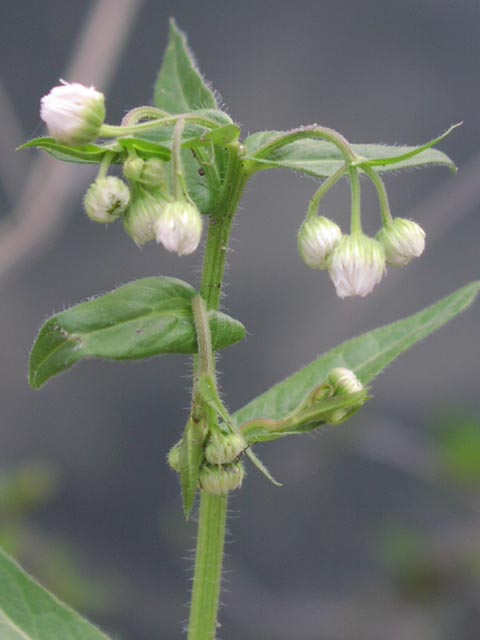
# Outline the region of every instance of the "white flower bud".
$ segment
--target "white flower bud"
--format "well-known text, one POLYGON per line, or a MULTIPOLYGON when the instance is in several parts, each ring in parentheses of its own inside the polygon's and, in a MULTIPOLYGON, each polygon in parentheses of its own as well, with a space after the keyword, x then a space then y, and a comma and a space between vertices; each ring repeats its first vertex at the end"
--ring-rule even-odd
POLYGON ((423 253, 425 246, 425 232, 417 223, 411 220, 400 218, 395 218, 378 232, 376 238, 384 248, 387 263, 396 266, 406 266, 414 257, 418 257, 423 253))
POLYGON ((356 394, 364 390, 363 386, 354 373, 354 372, 346 368, 334 368, 329 374, 327 381, 333 388, 335 394, 346 395, 356 394))
POLYGON ((75 146, 87 144, 97 137, 105 118, 105 104, 104 95, 91 87, 87 87, 78 83, 65 83, 55 87, 46 95, 41 100, 40 116, 46 124, 51 135, 57 142, 68 145, 75 146))
POLYGON ((245 474, 244 466, 240 463, 237 463, 224 466, 215 466, 203 465, 200 470, 199 479, 200 488, 207 493, 215 495, 225 495, 231 491, 241 487, 245 474))
POLYGON ((226 464, 234 462, 240 457, 247 447, 245 440, 240 433, 234 433, 224 434, 214 431, 211 435, 205 450, 205 456, 207 461, 213 465, 226 464))
POLYGON ((298 233, 298 246, 301 257, 308 266, 313 269, 322 269, 326 268, 326 259, 342 237, 342 233, 340 227, 328 218, 324 217, 318 217, 305 220, 298 233))
POLYGON ((380 282, 385 272, 385 257, 382 245, 374 239, 364 235, 344 235, 330 255, 328 262, 328 267, 331 278, 335 286, 337 295, 341 298, 357 295, 364 297, 371 292, 376 284, 380 282))
POLYGON ((202 230, 202 221, 201 214, 195 206, 187 202, 175 201, 166 205, 155 225, 156 240, 164 246, 168 251, 175 252, 179 255, 187 255, 193 253, 198 246, 201 238, 202 230))
POLYGON ((119 217, 124 214, 129 204, 131 196, 128 186, 119 178, 112 176, 100 178, 91 184, 84 198, 84 207, 89 218, 96 222, 103 223, 111 223, 119 217))
POLYGON ((167 203, 163 192, 158 190, 154 191, 139 189, 135 189, 132 201, 126 212, 124 220, 124 227, 126 231, 139 246, 155 239, 155 226, 159 219, 167 203))
POLYGON ((140 158, 135 158, 131 157, 126 160, 123 166, 123 172, 126 178, 133 182, 137 182, 146 187, 151 188, 166 186, 167 182, 166 180, 165 163, 157 158, 151 158, 144 161, 140 158))

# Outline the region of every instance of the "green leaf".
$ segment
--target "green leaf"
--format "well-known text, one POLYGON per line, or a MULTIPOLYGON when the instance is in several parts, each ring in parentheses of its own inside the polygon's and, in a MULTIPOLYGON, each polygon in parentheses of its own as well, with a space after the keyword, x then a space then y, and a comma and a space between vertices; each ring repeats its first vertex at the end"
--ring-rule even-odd
POLYGON ((350 340, 338 346, 312 362, 308 366, 279 383, 252 401, 233 415, 238 425, 256 419, 282 420, 287 417, 314 388, 327 378, 330 371, 336 367, 343 367, 353 370, 363 384, 367 384, 403 352, 448 322, 468 307, 474 300, 480 289, 480 281, 473 282, 429 307, 413 315, 350 340))
MULTIPOLYGON (((167 353, 192 354, 196 352, 196 338, 192 308, 192 300, 196 293, 193 287, 180 280, 166 277, 152 277, 138 280, 123 286, 105 295, 78 305, 51 318, 43 325, 33 347, 30 359, 30 383, 33 388, 39 388, 51 377, 64 371, 81 359, 93 357, 121 360, 140 359, 167 353)), ((210 311, 209 316, 214 350, 219 350, 243 339, 246 331, 242 324, 222 313, 210 311)))
POLYGON ((173 18, 170 22, 169 41, 157 79, 154 92, 154 105, 172 114, 183 113, 206 108, 217 109, 218 105, 213 93, 202 77, 196 65, 193 55, 188 46, 185 34, 177 28, 173 18))
POLYGON ((67 606, 58 600, 35 581, 13 560, 0 549, 0 639, 5 640, 108 640, 108 637, 67 606))
POLYGON ((203 460, 203 449, 202 444, 203 422, 196 423, 192 420, 189 420, 181 443, 180 456, 180 479, 182 491, 182 500, 185 517, 188 519, 194 504, 198 485, 200 467, 203 460))
POLYGON ((58 143, 53 138, 41 137, 30 141, 18 148, 20 150, 33 147, 41 149, 47 152, 58 160, 86 164, 96 164, 101 162, 107 153, 113 154, 111 161, 112 164, 117 164, 123 162, 126 154, 124 150, 135 150, 138 155, 144 159, 155 157, 165 161, 170 160, 171 152, 169 147, 156 141, 136 137, 120 138, 114 142, 103 145, 90 144, 76 147, 72 147, 58 143))
MULTIPOLYGON (((286 168, 305 173, 317 177, 329 177, 344 165, 344 159, 338 148, 329 142, 313 139, 300 139, 279 148, 268 150, 269 145, 286 132, 259 132, 247 138, 244 142, 247 152, 246 162, 250 163, 250 172, 276 168, 286 168)), ((423 145, 415 147, 409 146, 393 146, 377 144, 352 144, 351 146, 355 153, 365 159, 365 163, 379 173, 424 166, 446 166, 455 171, 455 165, 445 153, 431 148, 446 137, 454 127, 437 138, 423 145)))
MULTIPOLYGON (((106 153, 110 153, 115 150, 115 146, 90 144, 82 146, 72 147, 58 143, 53 138, 45 137, 41 137, 29 141, 18 148, 19 151, 28 148, 38 148, 46 151, 54 157, 60 160, 70 162, 90 164, 95 164, 101 162, 106 153)), ((111 163, 120 162, 120 155, 115 155, 111 163)))

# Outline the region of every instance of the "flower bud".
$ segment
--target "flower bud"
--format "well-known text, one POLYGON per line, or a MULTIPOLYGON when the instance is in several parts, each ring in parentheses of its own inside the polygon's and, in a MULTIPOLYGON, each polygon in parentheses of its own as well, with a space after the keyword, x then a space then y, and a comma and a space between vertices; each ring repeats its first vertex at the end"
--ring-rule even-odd
POLYGON ((90 219, 96 222, 103 223, 111 223, 120 216, 124 214, 129 204, 131 197, 130 191, 127 185, 119 178, 112 176, 100 178, 91 184, 84 198, 84 207, 87 214, 90 219))
POLYGON ((367 399, 367 395, 364 387, 353 371, 345 368, 335 368, 330 373, 326 381, 332 389, 334 396, 354 396, 365 391, 358 399, 352 400, 352 403, 345 407, 338 408, 330 412, 326 419, 327 422, 333 425, 337 425, 343 422, 349 417, 365 403, 367 399))
POLYGON ((201 489, 207 493, 215 495, 224 495, 236 489, 241 487, 245 474, 244 468, 242 464, 238 462, 237 463, 224 466, 215 466, 205 465, 200 469, 199 482, 201 489))
POLYGON ((331 253, 328 260, 328 267, 331 278, 335 286, 337 295, 341 298, 357 295, 364 297, 373 290, 374 286, 381 280, 385 271, 385 255, 382 245, 374 239, 364 235, 344 235, 331 253))
POLYGON ((41 100, 40 116, 46 124, 51 136, 59 143, 73 146, 84 145, 94 140, 98 135, 105 118, 105 104, 104 95, 93 88, 77 83, 65 83, 55 87, 46 95, 41 100))
POLYGON ((346 368, 335 368, 328 375, 327 381, 331 386, 335 394, 346 395, 356 394, 364 390, 363 386, 354 373, 354 372, 346 368))
POLYGON ((215 431, 211 435, 205 450, 205 456, 207 461, 214 465, 220 465, 235 462, 240 457, 247 447, 245 440, 240 433, 233 433, 225 434, 215 431))
POLYGON ((155 226, 159 219, 167 203, 163 192, 159 190, 153 191, 136 188, 134 191, 132 201, 126 212, 124 220, 124 227, 126 231, 139 246, 155 239, 155 226))
POLYGON ((178 441, 170 450, 167 457, 167 461, 172 470, 176 471, 178 474, 180 471, 180 454, 181 450, 182 440, 178 441))
POLYGON ((151 158, 147 160, 143 160, 137 157, 130 157, 125 162, 123 166, 123 172, 126 178, 133 182, 137 182, 147 188, 153 188, 166 186, 166 181, 165 162, 156 158, 151 158))
POLYGON ((187 255, 193 253, 198 246, 201 238, 202 230, 202 222, 201 215, 196 206, 187 202, 177 201, 167 204, 155 224, 156 241, 162 244, 168 251, 175 252, 179 255, 187 255))
POLYGON ((421 227, 414 221, 402 218, 395 218, 378 232, 376 238, 383 246, 387 263, 396 266, 406 266, 414 257, 418 257, 423 253, 425 246, 425 233, 421 227))
POLYGON ((326 268, 326 259, 342 237, 342 233, 340 227, 328 218, 324 217, 318 217, 305 220, 298 233, 298 246, 300 254, 304 262, 312 269, 322 269, 326 268))

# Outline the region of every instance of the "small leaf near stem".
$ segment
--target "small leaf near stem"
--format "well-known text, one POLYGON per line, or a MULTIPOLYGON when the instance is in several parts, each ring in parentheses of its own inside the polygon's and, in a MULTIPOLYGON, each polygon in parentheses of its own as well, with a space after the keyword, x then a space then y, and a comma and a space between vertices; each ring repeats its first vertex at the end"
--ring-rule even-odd
POLYGON ((363 172, 371 179, 376 189, 379 201, 383 225, 385 226, 392 222, 393 217, 392 216, 387 193, 384 182, 376 172, 368 165, 363 165, 362 168, 363 172))
POLYGON ((349 169, 349 174, 351 189, 351 235, 355 234, 362 235, 361 212, 361 196, 359 175, 358 170, 351 165, 349 169))

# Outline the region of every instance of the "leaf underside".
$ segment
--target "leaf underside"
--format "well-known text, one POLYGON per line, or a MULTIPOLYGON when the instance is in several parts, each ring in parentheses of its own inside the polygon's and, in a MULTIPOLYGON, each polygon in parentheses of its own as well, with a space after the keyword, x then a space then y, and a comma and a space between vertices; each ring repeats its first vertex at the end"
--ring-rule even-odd
MULTIPOLYGON (((81 359, 94 357, 118 360, 135 360, 168 353, 193 354, 197 349, 192 307, 192 300, 196 293, 193 287, 178 279, 165 277, 149 277, 127 284, 107 294, 80 304, 49 319, 41 329, 32 350, 30 360, 30 383, 33 388, 39 388, 51 377, 64 371, 81 359)), ((214 349, 219 350, 243 339, 246 331, 241 323, 220 312, 210 312, 209 317, 214 349)))
POLYGON ((109 640, 107 636, 66 605, 58 600, 29 576, 16 562, 0 549, 0 640, 109 640))
POLYGON ((277 384, 235 413, 234 416, 238 425, 257 418, 280 420, 288 416, 310 392, 326 379, 330 371, 336 367, 345 367, 354 371, 363 384, 367 384, 402 353, 441 327, 467 308, 474 300, 480 289, 480 281, 473 282, 414 315, 372 331, 343 343, 318 358, 301 370, 277 384))

